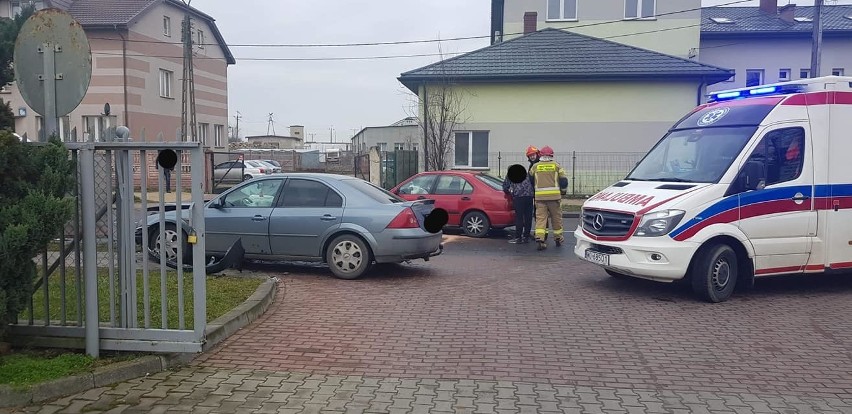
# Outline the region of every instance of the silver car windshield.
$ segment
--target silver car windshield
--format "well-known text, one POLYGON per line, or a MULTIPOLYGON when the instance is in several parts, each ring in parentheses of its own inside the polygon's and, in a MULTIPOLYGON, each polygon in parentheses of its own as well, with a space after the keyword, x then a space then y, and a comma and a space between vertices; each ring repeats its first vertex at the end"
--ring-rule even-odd
POLYGON ((673 131, 666 135, 643 159, 625 179, 643 181, 694 182, 717 183, 755 133, 757 127, 749 126, 747 127, 725 127, 679 130, 673 131))

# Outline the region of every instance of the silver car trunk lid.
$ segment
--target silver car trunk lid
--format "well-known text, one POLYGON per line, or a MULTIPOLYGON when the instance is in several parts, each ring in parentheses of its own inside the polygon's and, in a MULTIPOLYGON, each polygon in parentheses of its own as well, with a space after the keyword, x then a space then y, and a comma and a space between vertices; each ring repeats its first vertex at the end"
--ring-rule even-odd
POLYGON ((434 208, 435 200, 427 199, 411 201, 399 204, 411 208, 415 214, 421 229, 427 230, 425 228, 426 217, 431 213, 434 208))

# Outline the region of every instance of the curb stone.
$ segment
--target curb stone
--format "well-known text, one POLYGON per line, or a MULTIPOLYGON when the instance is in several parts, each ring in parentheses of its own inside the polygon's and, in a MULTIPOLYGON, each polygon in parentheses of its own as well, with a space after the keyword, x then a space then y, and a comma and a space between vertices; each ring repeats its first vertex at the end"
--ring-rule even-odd
MULTIPOLYGON (((90 372, 36 384, 26 388, 19 388, 0 384, 0 408, 9 408, 22 407, 29 404, 52 400, 96 388, 103 387, 168 370, 187 363, 194 359, 198 354, 171 354, 167 355, 151 355, 128 361, 124 361, 97 368, 90 372)), ((207 351, 240 329, 251 323, 264 313, 273 302, 277 288, 277 278, 267 278, 248 299, 224 315, 208 323, 205 333, 207 339, 202 348, 202 353, 207 351)))

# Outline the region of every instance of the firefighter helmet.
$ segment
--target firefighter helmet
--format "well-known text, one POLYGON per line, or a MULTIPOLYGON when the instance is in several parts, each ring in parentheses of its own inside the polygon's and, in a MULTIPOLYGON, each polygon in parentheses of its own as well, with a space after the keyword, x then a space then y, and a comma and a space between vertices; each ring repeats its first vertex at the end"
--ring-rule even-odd
POLYGON ((529 157, 535 155, 537 155, 539 152, 538 148, 537 148, 533 146, 529 146, 526 150, 526 156, 529 157))
POLYGON ((552 148, 548 146, 545 146, 541 148, 540 153, 543 156, 553 157, 554 156, 554 152, 552 148))

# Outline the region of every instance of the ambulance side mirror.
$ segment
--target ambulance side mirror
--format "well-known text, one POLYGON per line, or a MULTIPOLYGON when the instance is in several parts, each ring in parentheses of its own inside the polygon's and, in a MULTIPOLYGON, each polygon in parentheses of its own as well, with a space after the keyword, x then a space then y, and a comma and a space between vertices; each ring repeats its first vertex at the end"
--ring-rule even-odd
POLYGON ((740 187, 747 191, 763 189, 766 183, 765 164, 763 161, 757 160, 748 160, 745 164, 740 174, 740 187))

